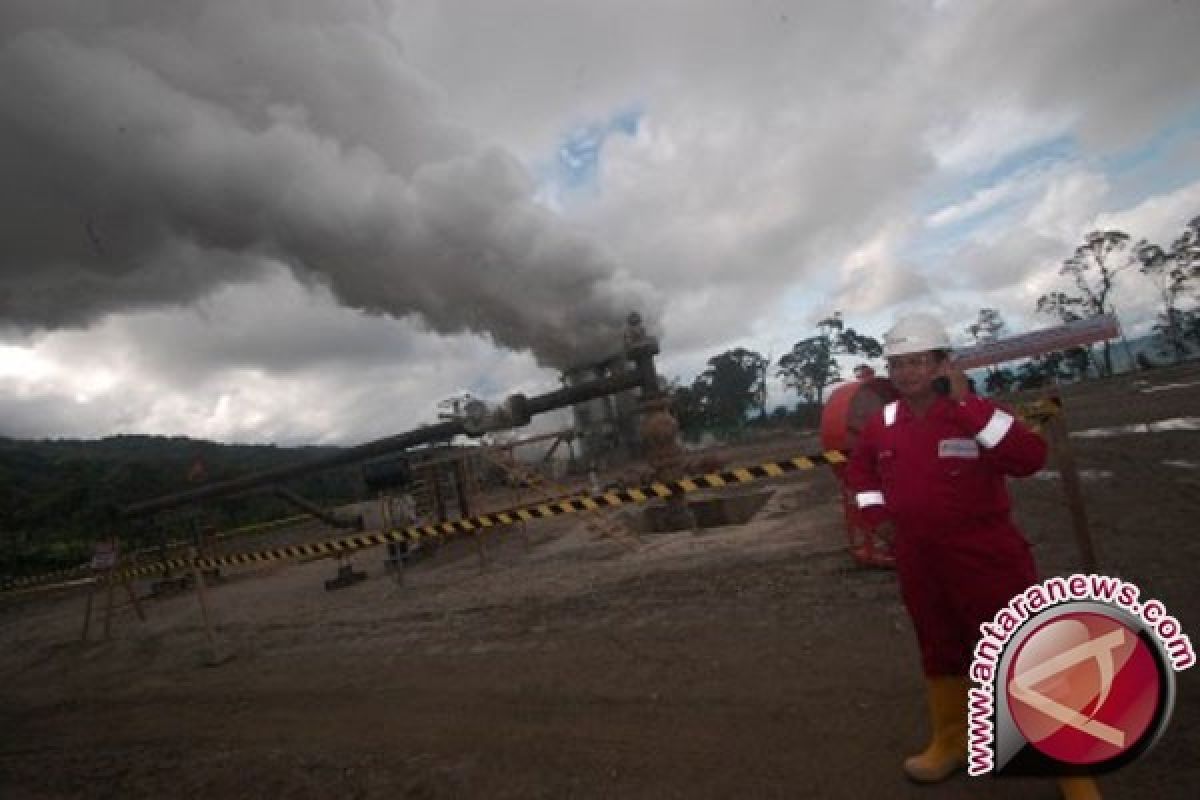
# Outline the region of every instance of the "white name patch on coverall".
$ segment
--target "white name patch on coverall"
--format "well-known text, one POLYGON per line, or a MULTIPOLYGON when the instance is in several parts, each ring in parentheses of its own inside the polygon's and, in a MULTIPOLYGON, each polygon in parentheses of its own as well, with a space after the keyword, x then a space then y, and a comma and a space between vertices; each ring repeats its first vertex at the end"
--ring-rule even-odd
POLYGON ((979 457, 979 448, 975 440, 964 438, 952 438, 939 440, 939 450, 938 454, 940 458, 961 458, 974 459, 979 457))

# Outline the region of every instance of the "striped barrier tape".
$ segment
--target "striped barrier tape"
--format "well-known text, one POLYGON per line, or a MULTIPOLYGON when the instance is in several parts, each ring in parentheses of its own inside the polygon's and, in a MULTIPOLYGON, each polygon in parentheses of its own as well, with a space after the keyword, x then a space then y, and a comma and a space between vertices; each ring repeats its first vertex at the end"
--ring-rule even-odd
MULTIPOLYGON (((222 566, 256 565, 282 560, 335 556, 390 543, 417 543, 422 540, 476 532, 566 514, 609 509, 624 505, 641 503, 705 489, 737 485, 819 467, 844 464, 848 455, 842 451, 831 450, 824 452, 667 482, 654 482, 641 487, 549 501, 437 524, 411 526, 405 529, 361 534, 313 543, 292 545, 249 553, 232 554, 213 558, 175 558, 123 569, 112 577, 119 580, 156 574, 171 570, 210 569, 222 566)), ((1050 398, 1017 409, 1019 416, 1029 424, 1047 421, 1061 411, 1061 400, 1050 398)), ((48 582, 50 574, 16 579, 0 586, 0 593, 48 582)), ((50 575, 78 574, 79 568, 50 575)))
MULTIPOLYGON (((411 526, 405 529, 361 534, 313 543, 292 545, 249 553, 232 554, 213 558, 180 558, 163 560, 140 566, 127 567, 112 577, 117 580, 146 576, 172 570, 209 569, 221 566, 257 565, 282 560, 334 556, 391 543, 417 543, 423 540, 485 531, 489 529, 579 512, 602 510, 714 488, 741 484, 827 465, 843 464, 848 459, 844 453, 834 450, 821 453, 666 482, 655 482, 639 487, 538 503, 441 523, 411 526)), ((1 592, 44 582, 45 575, 14 580, 1 588, 1 592)))
POLYGON ((32 576, 14 578, 0 586, 0 592, 20 588, 24 588, 48 583, 85 577, 93 573, 89 563, 78 566, 32 576))
MULTIPOLYGON (((94 573, 90 564, 86 563, 77 566, 31 576, 25 576, 12 579, 0 585, 0 592, 29 588, 55 582, 72 580, 90 576, 94 573)), ((249 524, 220 533, 215 538, 219 541, 252 534, 259 534, 312 518, 307 513, 258 523, 249 524)), ((162 548, 156 546, 139 549, 133 553, 134 557, 158 554, 162 548)), ((188 540, 173 540, 165 543, 164 548, 175 549, 193 544, 188 540)))

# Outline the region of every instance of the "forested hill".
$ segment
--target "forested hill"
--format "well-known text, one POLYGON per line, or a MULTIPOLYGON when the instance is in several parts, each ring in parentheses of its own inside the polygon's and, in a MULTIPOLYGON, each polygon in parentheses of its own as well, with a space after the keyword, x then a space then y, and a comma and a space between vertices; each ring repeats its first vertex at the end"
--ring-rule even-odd
MULTIPOLYGON (((334 452, 337 448, 282 448, 270 445, 227 445, 181 437, 124 435, 91 441, 69 440, 26 441, 0 438, 0 575, 28 574, 77 564, 90 553, 93 541, 109 533, 109 508, 278 466, 290 465, 334 452)), ((164 533, 173 536, 185 535, 194 519, 223 528, 295 514, 295 510, 269 494, 256 494, 179 510, 161 518, 159 528, 139 523, 117 531, 128 547, 153 543, 164 533)), ((288 487, 319 504, 333 505, 362 499, 364 491, 359 468, 353 465, 288 481, 288 487)))

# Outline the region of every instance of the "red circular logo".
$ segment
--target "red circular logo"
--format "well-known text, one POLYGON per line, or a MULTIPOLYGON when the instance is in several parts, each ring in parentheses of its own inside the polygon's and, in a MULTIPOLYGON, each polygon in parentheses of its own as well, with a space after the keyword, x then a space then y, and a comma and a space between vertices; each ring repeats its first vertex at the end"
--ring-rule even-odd
POLYGON ((1046 756, 1071 765, 1094 765, 1116 757, 1136 747, 1154 720, 1158 709, 1162 679, 1156 659, 1144 641, 1126 625, 1113 617, 1093 612, 1074 612, 1058 616, 1033 631, 1021 644, 1009 668, 1005 686, 1013 720, 1026 740, 1046 756))

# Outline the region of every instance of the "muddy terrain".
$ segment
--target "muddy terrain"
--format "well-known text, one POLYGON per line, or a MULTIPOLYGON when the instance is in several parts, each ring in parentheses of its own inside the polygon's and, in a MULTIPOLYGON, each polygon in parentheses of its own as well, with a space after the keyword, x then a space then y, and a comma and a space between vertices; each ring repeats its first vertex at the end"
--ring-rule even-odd
MULTIPOLYGON (((1049 781, 956 778, 938 787, 915 787, 902 778, 900 760, 923 742, 925 719, 917 651, 890 571, 858 568, 846 553, 837 483, 820 469, 753 486, 772 493, 751 523, 688 533, 643 535, 637 547, 598 536, 580 516, 560 516, 490 538, 483 566, 471 541, 459 541, 406 570, 402 584, 383 573, 381 548, 354 557, 369 579, 341 592, 322 589, 337 567, 329 561, 226 572, 208 595, 223 663, 212 667, 195 594, 188 592, 146 601, 147 621, 120 604, 109 641, 79 642, 87 588, 0 596, 0 798, 925 798, 1054 798, 1049 781)), ((1067 416, 1072 438, 1102 572, 1133 580, 1175 614, 1200 643, 1200 430, 1112 432, 1114 426, 1200 416, 1200 367, 1159 371, 1066 389, 1067 416)), ((1179 674, 1177 706, 1166 736, 1146 758, 1101 781, 1108 797, 1193 798, 1200 783, 1200 668, 1179 674)), ((1013 485, 1018 515, 1045 575, 1070 573, 1080 565, 1059 480, 1053 469, 1013 485)), ((722 451, 732 465, 811 451, 815 440, 799 435, 722 451)))

